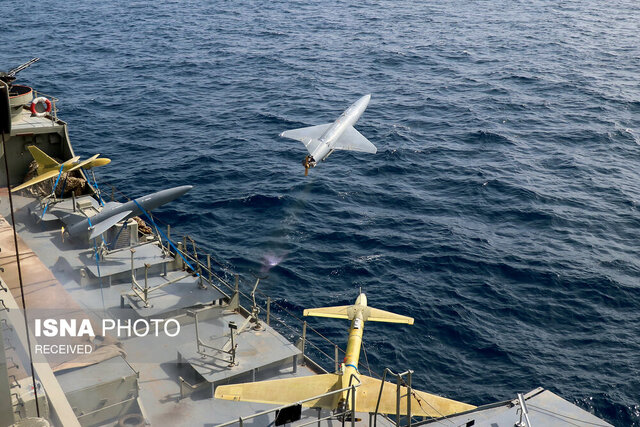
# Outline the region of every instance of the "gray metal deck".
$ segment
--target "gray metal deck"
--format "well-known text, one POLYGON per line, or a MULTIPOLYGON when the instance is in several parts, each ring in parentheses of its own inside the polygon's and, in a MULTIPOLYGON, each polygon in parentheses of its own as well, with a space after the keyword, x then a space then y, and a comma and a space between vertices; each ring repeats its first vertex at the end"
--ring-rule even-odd
MULTIPOLYGON (((197 352, 195 326, 193 333, 193 341, 182 345, 177 348, 179 362, 191 365, 202 377, 214 387, 219 384, 244 375, 250 374, 253 381, 257 372, 260 368, 278 363, 285 364, 289 359, 291 363, 291 371, 295 371, 295 364, 302 352, 296 347, 267 325, 263 323, 262 330, 245 329, 234 339, 238 346, 236 354, 236 365, 230 367, 228 361, 229 355, 216 350, 206 349, 206 356, 197 352)), ((203 342, 213 347, 222 348, 229 339, 229 331, 228 324, 232 321, 239 325, 245 321, 245 317, 233 312, 226 312, 222 316, 199 322, 200 335, 203 342)))
MULTIPOLYGON (((99 263, 96 262, 94 249, 90 249, 81 254, 81 259, 85 264, 87 269, 91 272, 94 277, 106 277, 127 272, 131 270, 131 251, 127 248, 109 252, 99 263)), ((145 264, 152 266, 168 262, 172 262, 173 258, 167 256, 159 246, 153 242, 140 245, 134 248, 133 260, 134 269, 140 269, 144 268, 145 264)))
MULTIPOLYGON (((123 292, 121 296, 124 302, 130 307, 142 318, 152 318, 165 317, 169 314, 176 314, 177 310, 188 307, 216 303, 225 296, 217 290, 210 287, 203 288, 199 286, 200 279, 184 272, 168 272, 167 277, 161 276, 156 276, 148 278, 148 286, 151 288, 155 286, 160 286, 172 280, 182 278, 174 283, 169 284, 150 293, 148 299, 148 306, 137 296, 132 294, 130 288, 123 292)), ((142 286, 145 279, 138 279, 138 281, 142 286)))
MULTIPOLYGON (((224 364, 203 363, 200 355, 195 352, 195 325, 190 317, 182 315, 177 317, 180 321, 181 331, 177 337, 161 339, 151 335, 141 337, 119 338, 127 354, 126 360, 138 374, 139 396, 145 416, 152 425, 192 426, 196 425, 211 426, 269 409, 274 405, 219 400, 210 397, 212 387, 207 387, 207 393, 197 392, 180 400, 181 376, 207 378, 210 384, 243 379, 261 380, 314 375, 314 371, 305 366, 297 365, 294 373, 293 360, 301 351, 268 325, 261 331, 247 330, 238 335, 237 366, 229 368, 224 364)), ((62 241, 59 228, 36 222, 28 209, 34 205, 34 199, 16 196, 14 200, 17 212, 18 229, 21 237, 41 260, 50 268, 64 288, 85 311, 98 319, 104 318, 131 319, 164 317, 168 314, 182 313, 190 307, 201 305, 215 305, 211 310, 219 313, 211 318, 198 321, 204 339, 209 343, 229 331, 228 322, 232 320, 241 325, 245 320, 244 316, 234 312, 224 312, 225 306, 219 306, 222 294, 211 288, 199 289, 197 277, 190 276, 151 293, 149 308, 141 306, 139 300, 125 299, 131 308, 121 309, 121 296, 130 293, 131 283, 109 283, 106 271, 124 275, 130 268, 130 252, 126 259, 122 250, 118 263, 124 267, 101 267, 102 287, 95 280, 89 284, 80 283, 76 273, 80 268, 91 269, 95 264, 92 251, 74 242, 62 241)), ((107 372, 114 361, 107 360, 92 368, 61 374, 63 378, 82 377, 84 382, 99 384, 101 380, 89 372, 107 372)), ((149 275, 149 287, 187 273, 179 271, 169 271, 166 279, 156 273, 149 275)), ((262 426, 273 424, 274 413, 247 421, 243 425, 262 426)), ((318 419, 318 410, 304 408, 301 423, 318 419)), ((341 426, 342 422, 335 420, 322 421, 321 426, 341 426)), ((158 256, 160 248, 148 243, 150 256, 158 256)), ((0 213, 8 217, 7 203, 0 205, 0 213)), ((144 284, 144 276, 138 272, 137 281, 144 284)), ((386 420, 380 418, 380 426, 391 426, 386 420)), ((368 414, 359 414, 363 420, 368 420, 368 414)), ((328 416, 330 412, 322 410, 322 416, 328 416)), ((169 270, 174 265, 168 262, 169 270)), ((110 422, 103 425, 114 425, 110 422)))
MULTIPOLYGON (((81 212, 79 210, 73 211, 73 199, 66 199, 50 203, 46 209, 46 213, 43 214, 45 205, 37 204, 32 205, 29 209, 32 215, 39 221, 41 220, 45 222, 62 221, 59 219, 69 214, 74 215, 92 217, 100 211, 100 204, 92 196, 83 196, 76 199, 76 204, 85 204, 90 205, 81 212)), ((65 226, 69 225, 70 222, 62 220, 65 226)))
MULTIPOLYGON (((526 405, 531 426, 562 427, 570 425, 577 426, 590 426, 613 427, 613 426, 596 417, 592 414, 561 398, 550 391, 539 388, 524 395, 526 405)), ((522 412, 517 399, 514 400, 480 407, 467 413, 422 423, 419 425, 443 425, 460 426, 513 427, 523 420, 522 412)))

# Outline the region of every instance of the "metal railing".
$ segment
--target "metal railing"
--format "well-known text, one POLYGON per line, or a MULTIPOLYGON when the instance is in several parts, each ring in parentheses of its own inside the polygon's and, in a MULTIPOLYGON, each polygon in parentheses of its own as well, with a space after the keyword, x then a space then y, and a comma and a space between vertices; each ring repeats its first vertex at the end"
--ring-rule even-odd
POLYGON ((245 421, 262 416, 277 412, 290 407, 295 406, 302 405, 307 402, 318 400, 325 397, 341 394, 346 391, 347 393, 346 401, 344 405, 344 411, 338 413, 334 413, 324 418, 320 417, 309 422, 298 426, 300 427, 317 423, 334 418, 341 418, 343 427, 347 421, 347 416, 350 416, 350 425, 354 427, 356 420, 356 389, 362 385, 360 381, 355 375, 351 375, 349 383, 349 386, 344 388, 328 392, 279 407, 243 417, 222 424, 218 424, 217 427, 223 427, 237 424, 241 427, 243 427, 245 421), (357 384, 352 383, 355 378, 357 384))
POLYGON ((34 99, 40 97, 38 96, 43 96, 47 98, 51 101, 51 108, 50 115, 52 119, 52 121, 57 121, 58 119, 57 113, 58 111, 56 104, 59 99, 50 95, 40 92, 36 90, 33 90, 34 95, 34 99))
MULTIPOLYGON (((242 292, 239 285, 244 282, 239 275, 231 271, 228 267, 206 252, 191 236, 185 235, 173 247, 163 240, 160 232, 152 227, 152 231, 164 251, 175 258, 178 267, 190 274, 197 274, 203 282, 220 292, 231 308, 235 309, 248 318, 258 314, 255 309, 257 305, 264 307, 265 323, 275 329, 297 345, 302 353, 301 363, 309 365, 317 373, 338 372, 341 366, 340 355, 345 353, 344 349, 322 334, 268 295, 254 288, 250 295, 242 292), (323 360, 321 365, 316 360, 317 355, 323 360), (309 348, 314 354, 313 360, 309 356, 309 348), (253 308, 250 310, 246 309, 242 302, 253 308), (229 282, 228 277, 233 277, 233 285, 229 282), (301 327, 291 326, 297 324, 301 327), (317 339, 319 344, 314 343, 317 339)), ((381 396, 387 374, 397 377, 397 410, 395 424, 399 426, 404 419, 411 427, 411 377, 413 370, 397 374, 386 368, 382 376, 382 383, 378 400, 381 396), (408 387, 407 402, 408 416, 400 416, 401 388, 403 383, 408 387), (406 376, 407 382, 403 381, 406 376)), ((248 416, 220 425, 221 427, 238 423, 241 427, 244 421, 316 399, 349 390, 352 405, 355 400, 355 389, 361 385, 358 379, 358 384, 342 389, 325 393, 311 398, 248 416)), ((379 414, 377 410, 369 416, 375 418, 374 426, 379 416, 393 422, 386 414, 379 414)), ((333 414, 328 417, 316 419, 304 425, 312 424, 342 415, 333 414)), ((379 378, 370 368, 366 362, 360 364, 369 371, 370 375, 379 378)), ((165 223, 167 239, 171 239, 171 226, 165 223)), ((139 291, 146 290, 146 294, 154 288, 139 286, 139 291)), ((351 418, 355 424, 355 403, 352 408, 353 413, 351 418)), ((161 226, 158 220, 154 218, 157 227, 161 226)), ((116 189, 112 187, 112 200, 116 189)), ((348 409, 343 415, 349 413, 348 409)))
POLYGON ((396 426, 401 426, 401 402, 402 398, 401 391, 403 384, 407 386, 407 414, 406 418, 408 427, 411 427, 412 421, 411 401, 412 393, 411 381, 413 372, 412 370, 408 370, 402 373, 395 373, 388 368, 385 368, 381 381, 381 385, 377 400, 375 413, 370 414, 370 426, 371 424, 371 416, 374 416, 373 427, 377 426, 377 417, 384 387, 387 374, 389 374, 395 377, 397 381, 396 392, 396 426), (407 377, 407 382, 402 378, 407 377))
POLYGON ((516 427, 532 427, 529 417, 528 413, 528 409, 523 394, 519 393, 517 395, 518 403, 520 407, 520 419, 518 423, 516 423, 516 427))
MULTIPOLYGON (((199 275, 204 282, 221 293, 231 306, 235 307, 246 316, 252 316, 256 306, 260 307, 260 312, 265 314, 265 323, 275 329, 297 345, 302 352, 302 365, 309 361, 313 367, 318 368, 323 372, 338 372, 341 363, 340 356, 345 354, 345 350, 337 344, 312 327, 308 323, 263 292, 254 289, 251 293, 246 293, 241 290, 240 284, 245 282, 239 274, 233 272, 226 266, 204 250, 191 236, 185 235, 175 245, 181 256, 176 253, 168 242, 163 242, 160 233, 153 231, 165 251, 176 259, 182 269, 199 275), (189 261, 194 271, 186 265, 185 260, 189 261), (233 277, 234 284, 231 284, 227 277, 233 277), (313 353, 314 361, 309 358, 309 353, 313 353), (321 364, 317 363, 317 358, 321 358, 321 364)), ((361 364, 373 376, 380 378, 380 375, 375 374, 366 362, 361 364)), ((172 230, 170 226, 166 225, 166 237, 171 240, 172 230)), ((154 219, 158 227, 160 221, 154 219)))

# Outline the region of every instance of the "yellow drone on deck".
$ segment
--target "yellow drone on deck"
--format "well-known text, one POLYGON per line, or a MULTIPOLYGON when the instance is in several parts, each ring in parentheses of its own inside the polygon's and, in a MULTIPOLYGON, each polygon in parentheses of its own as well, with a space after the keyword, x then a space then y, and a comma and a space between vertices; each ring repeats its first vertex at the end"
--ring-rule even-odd
POLYGON ((37 172, 37 176, 11 190, 13 192, 18 191, 59 175, 63 172, 70 172, 81 168, 86 170, 108 164, 112 161, 107 158, 99 158, 99 153, 84 161, 79 161, 80 157, 78 156, 71 158, 63 163, 59 163, 35 146, 29 146, 28 148, 38 166, 37 172))
MULTIPOLYGON (((365 413, 376 412, 394 415, 397 411, 397 385, 385 381, 379 404, 378 399, 382 383, 380 380, 360 374, 358 368, 364 324, 367 321, 413 324, 413 318, 400 315, 367 306, 367 298, 362 292, 356 300, 354 305, 317 308, 305 310, 303 315, 344 319, 351 320, 346 355, 340 373, 316 375, 312 376, 219 386, 215 390, 215 397, 221 399, 285 405, 292 404, 326 393, 342 389, 348 389, 342 392, 305 402, 301 406, 336 410, 342 412, 349 407, 349 386, 360 384, 356 389, 355 411, 365 413)), ((475 409, 475 406, 412 389, 411 414, 417 416, 440 417, 475 409)), ((400 415, 407 415, 407 387, 401 387, 400 415)))

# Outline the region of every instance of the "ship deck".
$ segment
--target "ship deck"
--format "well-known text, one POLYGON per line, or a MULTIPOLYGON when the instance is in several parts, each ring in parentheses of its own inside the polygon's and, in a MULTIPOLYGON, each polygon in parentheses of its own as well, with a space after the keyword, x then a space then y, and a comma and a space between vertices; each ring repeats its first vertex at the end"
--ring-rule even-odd
MULTIPOLYGON (((214 357, 229 357, 221 352, 210 352, 208 357, 197 352, 195 325, 191 310, 199 311, 199 334, 203 342, 213 347, 221 347, 228 340, 230 320, 239 326, 247 321, 246 311, 233 311, 221 304, 224 296, 214 287, 202 287, 198 278, 181 271, 170 270, 177 264, 171 259, 162 259, 169 266, 166 272, 160 270, 149 276, 147 284, 151 287, 174 281, 151 294, 148 304, 142 303, 138 297, 132 296, 130 280, 109 280, 123 271, 116 267, 113 272, 101 265, 99 277, 91 279, 96 262, 92 247, 63 240, 59 225, 54 221, 35 223, 31 209, 36 201, 28 197, 14 196, 14 206, 22 253, 38 260, 41 270, 48 270, 50 284, 30 275, 44 273, 23 267, 24 282, 37 281, 46 285, 30 289, 27 301, 53 302, 46 308, 56 310, 80 310, 99 323, 103 318, 123 321, 154 318, 175 318, 181 324, 178 336, 159 338, 152 335, 115 338, 127 357, 112 357, 93 365, 57 372, 58 379, 68 397, 78 399, 92 399, 91 390, 109 386, 113 382, 125 384, 124 378, 137 378, 137 399, 143 414, 151 425, 172 425, 177 426, 214 425, 274 408, 274 405, 220 400, 211 397, 216 385, 236 382, 308 376, 320 373, 309 365, 299 364, 303 359, 301 351, 266 323, 259 331, 249 325, 235 337, 238 344, 235 367, 214 357), (131 375, 117 374, 130 371, 131 375)), ((303 408, 300 424, 331 415, 328 411, 303 408)), ((264 426, 274 424, 275 413, 244 421, 244 425, 264 426)), ((81 423, 88 423, 96 413, 89 411, 78 416, 81 423)), ((10 221, 8 203, 1 203, 0 214, 10 221)), ((324 426, 342 426, 342 421, 334 419, 320 422, 324 426)), ((129 403, 137 400, 133 392, 122 392, 129 403)), ((135 264, 138 283, 145 281, 139 271, 142 265, 135 264)), ((378 416, 380 426, 392 425, 387 419, 378 416)), ((0 231, 9 242, 10 226, 0 231)), ((97 424, 113 425, 113 418, 97 424)), ((362 420, 369 420, 369 414, 358 414, 362 420)), ((75 366, 76 359, 64 362, 75 366)), ((119 265, 127 263, 122 255, 119 265)), ((141 247, 156 248, 152 243, 141 247)))

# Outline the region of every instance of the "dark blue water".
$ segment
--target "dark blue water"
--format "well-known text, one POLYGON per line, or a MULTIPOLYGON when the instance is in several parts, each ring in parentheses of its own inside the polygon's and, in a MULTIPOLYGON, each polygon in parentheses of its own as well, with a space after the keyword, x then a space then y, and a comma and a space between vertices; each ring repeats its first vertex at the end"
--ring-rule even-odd
MULTIPOLYGON (((261 289, 300 315, 303 307, 352 303, 361 286, 371 305, 415 317, 414 327, 367 324, 365 347, 373 368, 414 369, 419 388, 475 404, 510 398, 541 385, 617 425, 640 425, 640 309, 640 210, 640 83, 640 9, 635 1, 454 1, 414 2, 383 0, 347 1, 69 1, 52 4, 2 0, 0 63, 5 70, 38 55, 43 60, 20 75, 22 81, 58 98, 77 154, 103 153, 114 161, 98 173, 100 181, 137 196, 161 188, 190 183, 197 187, 157 215, 176 230, 193 234, 217 257, 248 278, 266 254, 285 257, 273 270, 261 289), (282 130, 332 121, 352 102, 367 92, 374 97, 356 127, 380 149, 374 156, 338 152, 304 178, 300 162, 306 153, 302 144, 277 137, 282 130)), ((313 319, 310 324, 340 343, 346 338, 346 323, 313 319)))

